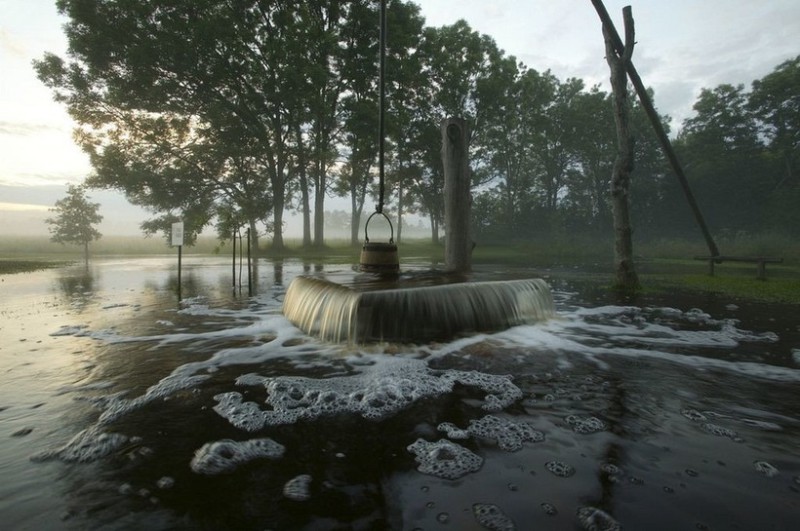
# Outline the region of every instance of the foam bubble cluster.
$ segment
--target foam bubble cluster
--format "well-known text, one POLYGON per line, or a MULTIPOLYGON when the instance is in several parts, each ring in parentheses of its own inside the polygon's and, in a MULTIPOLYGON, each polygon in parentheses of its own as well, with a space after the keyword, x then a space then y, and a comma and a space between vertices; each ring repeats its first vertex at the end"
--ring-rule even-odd
POLYGON ((443 371, 430 370, 422 361, 397 358, 366 367, 363 373, 324 379, 290 376, 270 377, 248 374, 237 379, 237 385, 263 385, 267 391, 266 410, 251 402, 243 402, 241 394, 234 392, 214 396, 218 403, 213 409, 235 426, 248 431, 256 431, 264 427, 292 424, 300 420, 310 420, 345 413, 353 413, 372 420, 384 419, 408 407, 419 399, 438 396, 450 392, 456 384, 476 388, 486 393, 482 409, 491 411, 503 409, 522 397, 522 391, 513 384, 511 376, 486 374, 474 371, 447 370, 443 371))
POLYGON ((449 439, 458 440, 468 439, 470 436, 470 431, 459 428, 454 424, 449 422, 445 422, 438 425, 437 430, 446 434, 449 439))
POLYGON ((754 466, 757 471, 767 477, 775 477, 779 473, 778 469, 771 464, 765 461, 755 461, 754 466))
POLYGON ((577 415, 570 415, 566 417, 566 421, 572 428, 574 432, 581 434, 589 434, 606 430, 607 428, 606 424, 595 416, 583 418, 577 415))
POLYGON ((733 430, 711 423, 707 422, 702 424, 701 425, 702 429, 708 433, 720 437, 727 437, 733 439, 738 437, 737 433, 733 430))
POLYGON ((453 480, 480 469, 483 463, 483 459, 466 448, 445 439, 434 442, 428 442, 423 439, 419 439, 412 444, 408 446, 407 450, 415 455, 415 459, 418 464, 417 470, 422 473, 433 475, 441 478, 453 480))
POLYGON ((213 407, 213 410, 226 419, 234 426, 245 431, 254 432, 263 428, 267 421, 266 415, 255 402, 242 402, 243 398, 241 394, 236 392, 217 394, 213 397, 219 403, 213 407))
POLYGON ((692 409, 684 409, 680 412, 683 416, 692 421, 706 421, 707 417, 702 413, 696 410, 692 409))
POLYGON ((122 447, 130 441, 129 437, 121 434, 104 432, 95 426, 80 432, 63 446, 57 449, 43 452, 31 457, 35 461, 41 461, 55 458, 67 462, 78 462, 82 463, 95 461, 109 455, 122 447))
POLYGON ((588 506, 577 509, 577 518, 583 529, 594 531, 617 531, 621 530, 621 525, 610 515, 604 511, 598 508, 588 506))
POLYGON ((311 475, 305 474, 301 474, 287 481, 283 488, 283 493, 286 498, 295 501, 306 501, 310 499, 310 487, 312 479, 311 475))
POLYGON ((285 449, 282 445, 268 438, 263 438, 238 442, 228 439, 207 443, 197 450, 190 464, 192 470, 198 474, 209 475, 215 475, 232 472, 241 465, 256 459, 277 459, 283 456, 285 449))
POLYGON ((564 478, 572 476, 575 472, 575 468, 566 463, 559 461, 556 460, 552 461, 548 461, 545 465, 548 471, 559 477, 563 477, 564 478))
POLYGON ((516 527, 512 519, 505 514, 496 504, 475 503, 472 507, 475 518, 479 524, 488 529, 495 531, 515 531, 516 527))
POLYGON ((521 449, 525 441, 536 442, 540 442, 544 440, 544 434, 526 423, 518 423, 492 415, 488 415, 480 419, 470 421, 468 432, 474 436, 497 441, 498 446, 502 449, 508 451, 517 451, 521 449))

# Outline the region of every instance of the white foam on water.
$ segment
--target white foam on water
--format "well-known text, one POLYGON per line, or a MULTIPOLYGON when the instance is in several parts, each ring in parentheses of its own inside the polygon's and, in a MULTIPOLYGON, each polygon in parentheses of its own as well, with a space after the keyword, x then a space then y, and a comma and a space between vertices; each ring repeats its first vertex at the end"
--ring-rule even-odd
POLYGON ((198 474, 207 475, 215 475, 232 472, 242 465, 257 459, 279 459, 284 455, 285 449, 282 445, 268 438, 263 438, 244 441, 235 441, 228 439, 207 443, 197 450, 190 464, 191 469, 198 474))
POLYGON ((481 373, 476 371, 431 370, 425 361, 401 356, 381 356, 376 359, 374 364, 361 367, 362 371, 351 375, 318 379, 296 376, 265 377, 254 374, 241 375, 235 383, 245 386, 263 386, 268 394, 265 403, 269 409, 262 410, 253 402, 242 402, 242 396, 235 392, 219 394, 214 398, 219 402, 213 409, 235 426, 250 431, 256 431, 266 426, 283 425, 346 413, 359 415, 365 419, 380 420, 407 408, 418 400, 451 392, 456 384, 475 388, 485 393, 482 408, 488 411, 499 411, 522 398, 522 391, 513 383, 510 376, 481 373))
POLYGON ((302 502, 311 499, 310 488, 312 480, 312 476, 307 474, 301 474, 287 481, 283 488, 283 495, 290 500, 302 502))
POLYGON ((792 358, 795 364, 799 365, 800 367, 800 348, 793 348, 791 352, 792 358))
POLYGON ((776 476, 779 474, 779 470, 771 464, 765 461, 754 461, 754 468, 760 473, 767 477, 771 478, 776 476))
MULTIPOLYGON (((735 361, 667 351, 671 347, 676 349, 707 348, 733 349, 743 343, 774 343, 779 337, 772 332, 759 334, 737 328, 732 320, 715 321, 699 310, 684 312, 667 308, 645 309, 649 319, 656 315, 666 315, 673 319, 680 317, 687 322, 693 320, 714 326, 713 330, 685 330, 663 324, 623 322, 622 316, 645 312, 641 308, 631 307, 606 306, 598 308, 579 309, 539 324, 517 326, 490 336, 492 340, 501 342, 510 347, 524 347, 539 357, 545 352, 581 355, 603 369, 609 368, 604 359, 623 358, 653 359, 692 367, 701 370, 706 369, 721 370, 757 378, 782 382, 800 382, 800 370, 757 362, 735 361), (608 322, 587 322, 586 317, 595 318, 604 317, 608 322)), ((448 345, 431 353, 436 356, 445 355, 455 350, 448 345)), ((473 338, 477 343, 482 338, 473 338)))
POLYGON ((64 445, 56 449, 42 452, 30 457, 34 461, 42 461, 56 458, 65 462, 78 462, 83 463, 95 461, 113 453, 128 443, 131 439, 123 434, 105 432, 94 426, 78 433, 64 445))
POLYGON ((579 508, 576 513, 579 522, 582 528, 588 531, 619 531, 623 527, 613 517, 604 511, 598 508, 589 506, 579 508))
POLYGON ((483 463, 483 458, 475 454, 468 449, 464 447, 445 439, 434 442, 429 442, 422 439, 418 439, 407 447, 408 451, 415 455, 415 460, 418 464, 417 470, 422 473, 436 476, 445 479, 454 480, 480 469, 483 463))
POLYGON ((513 520, 508 516, 495 504, 477 503, 472 506, 473 513, 477 522, 482 526, 493 531, 515 531, 517 528, 513 520))
POLYGON ((545 438, 544 433, 535 429, 530 425, 526 423, 519 423, 503 418, 492 415, 488 415, 480 419, 471 420, 467 431, 474 436, 491 440, 495 440, 500 448, 506 451, 513 452, 521 450, 524 442, 542 442, 545 438))

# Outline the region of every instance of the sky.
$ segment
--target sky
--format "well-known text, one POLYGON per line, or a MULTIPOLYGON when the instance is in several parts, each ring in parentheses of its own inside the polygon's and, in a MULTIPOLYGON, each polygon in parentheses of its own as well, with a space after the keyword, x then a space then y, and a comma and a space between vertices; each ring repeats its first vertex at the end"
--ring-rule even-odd
MULTIPOLYGON (((633 61, 646 86, 654 89, 656 108, 672 117, 673 133, 692 112, 692 107, 702 88, 713 88, 722 83, 749 85, 772 71, 779 64, 800 54, 800 0, 635 0, 604 2, 622 34, 622 7, 631 5, 637 33, 633 61)), ((66 43, 62 28, 66 20, 58 15, 54 0, 0 0, 0 234, 46 234, 47 208, 64 195, 66 184, 78 184, 92 171, 87 158, 72 142, 73 125, 63 106, 54 102, 51 93, 36 77, 30 62, 49 52, 65 57, 66 43)), ((588 87, 598 84, 609 91, 608 74, 600 22, 590 0, 416 0, 428 26, 447 25, 464 18, 475 31, 492 36, 500 48, 537 71, 549 70, 561 80, 573 77, 583 79, 588 87)), ((148 216, 115 192, 91 191, 90 198, 102 204, 100 212, 105 218, 99 229, 103 234, 139 234, 138 224, 148 216)), ((337 208, 337 202, 328 199, 329 208, 337 208)))

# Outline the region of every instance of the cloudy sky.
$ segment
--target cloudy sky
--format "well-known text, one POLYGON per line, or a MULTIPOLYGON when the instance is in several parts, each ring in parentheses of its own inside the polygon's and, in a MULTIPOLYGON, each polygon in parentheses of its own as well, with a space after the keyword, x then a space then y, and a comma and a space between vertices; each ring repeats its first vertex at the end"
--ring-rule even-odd
MULTIPOLYGON (((605 4, 621 31, 621 8, 631 4, 637 29, 634 62, 646 85, 654 88, 657 109, 673 117, 673 131, 691 114, 691 108, 701 88, 712 88, 722 83, 747 85, 772 71, 780 63, 800 54, 800 0, 632 0, 624 1, 606 0, 605 4)), ((46 208, 63 195, 65 183, 78 183, 91 171, 86 158, 72 143, 70 120, 63 108, 52 101, 51 93, 36 79, 30 63, 48 51, 63 56, 67 45, 61 28, 65 20, 57 15, 53 0, 0 0, 0 234, 20 229, 19 219, 43 232, 46 208)), ((561 80, 572 77, 584 79, 587 85, 600 84, 607 90, 607 73, 600 22, 589 0, 417 0, 428 25, 441 26, 463 18, 477 31, 492 36, 501 48, 538 71, 550 70, 561 80)), ((93 192, 92 198, 102 203, 106 221, 100 232, 138 232, 137 225, 144 215, 113 194, 93 192)))

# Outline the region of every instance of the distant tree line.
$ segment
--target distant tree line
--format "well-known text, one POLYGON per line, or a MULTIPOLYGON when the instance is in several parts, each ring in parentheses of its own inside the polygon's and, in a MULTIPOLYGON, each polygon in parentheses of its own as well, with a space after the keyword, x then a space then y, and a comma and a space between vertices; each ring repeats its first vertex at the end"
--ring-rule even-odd
MULTIPOLYGON (((76 139, 90 156, 94 172, 87 185, 121 190, 134 203, 150 209, 155 216, 142 227, 147 232, 166 231, 175 219, 184 219, 188 240, 212 222, 222 237, 236 226, 267 227, 273 248, 283 248, 283 218, 288 209, 302 213, 304 245, 324 245, 326 196, 349 197, 352 242, 376 191, 378 88, 378 1, 311 0, 300 2, 253 0, 57 0, 58 10, 67 16, 68 58, 47 54, 34 64, 39 76, 79 124, 76 139)), ((437 28, 426 26, 417 5, 407 1, 388 1, 387 84, 387 176, 391 193, 386 206, 399 221, 410 212, 429 218, 432 239, 437 242, 443 219, 440 121, 447 116, 465 117, 472 123, 471 154, 474 183, 473 211, 476 240, 497 241, 559 237, 573 232, 610 233, 609 183, 616 148, 610 95, 577 79, 558 80, 552 73, 527 67, 463 21, 437 28)), ((718 230, 778 230, 800 233, 800 178, 797 173, 800 120, 800 56, 777 67, 773 73, 754 83, 751 92, 727 85, 703 91, 695 106, 696 115, 684 123, 676 144, 711 226, 718 230)), ((691 232, 693 222, 641 109, 634 105, 632 116, 636 146, 632 204, 635 228, 640 235, 663 236, 691 232)), ((402 238, 402 223, 398 221, 396 236, 402 238)))

